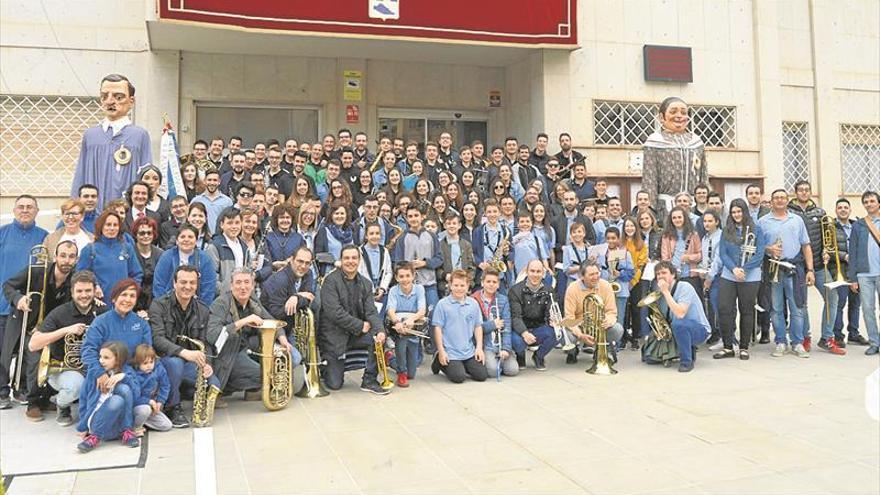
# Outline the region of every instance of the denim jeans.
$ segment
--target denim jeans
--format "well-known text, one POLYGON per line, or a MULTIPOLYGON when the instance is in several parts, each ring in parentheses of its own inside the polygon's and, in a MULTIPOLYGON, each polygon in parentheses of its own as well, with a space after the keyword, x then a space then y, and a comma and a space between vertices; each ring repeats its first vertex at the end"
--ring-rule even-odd
POLYGON ((719 315, 719 294, 721 277, 720 274, 715 277, 710 285, 706 316, 709 321, 713 336, 719 336, 721 335, 719 315))
POLYGON ((427 316, 429 322, 432 315, 433 309, 437 304, 439 300, 439 297, 436 283, 431 285, 425 285, 424 287, 426 300, 427 312, 427 316))
POLYGON ((48 377, 48 384, 54 389, 58 391, 56 398, 56 405, 60 408, 68 407, 79 398, 80 391, 85 378, 79 371, 68 370, 60 373, 50 374, 48 377))
POLYGON ((860 302, 870 344, 874 346, 880 346, 880 333, 878 333, 878 325, 876 313, 877 301, 880 296, 880 276, 866 276, 860 275, 857 277, 859 285, 860 302))
POLYGON ((708 333, 703 325, 694 320, 684 319, 672 319, 671 328, 679 351, 680 363, 684 365, 688 365, 692 364, 694 359, 693 352, 693 348, 707 339, 708 333))
MULTIPOLYGON (((824 269, 818 269, 815 273, 815 286, 823 299, 822 318, 820 325, 821 331, 821 338, 827 340, 832 338, 834 334, 834 326, 836 318, 838 301, 838 291, 825 288, 824 283, 833 281, 834 279, 825 275, 828 275, 824 269)), ((804 325, 803 336, 811 336, 811 326, 808 308, 805 306, 803 313, 804 325)))
POLYGON ((628 298, 626 295, 622 297, 616 297, 617 317, 617 321, 623 328, 626 315, 626 310, 628 298))
POLYGON ((418 352, 421 346, 419 337, 401 335, 397 338, 395 351, 397 367, 396 370, 399 373, 406 373, 409 379, 415 378, 419 361, 418 352))
POLYGON ((501 374, 508 376, 516 376, 519 372, 519 367, 514 355, 510 354, 507 358, 503 360, 499 363, 495 351, 484 347, 485 363, 487 372, 490 377, 496 377, 499 364, 501 367, 501 374))
POLYGON ((128 385, 120 383, 115 386, 111 396, 94 412, 88 422, 89 432, 103 441, 118 438, 124 430, 133 428, 133 401, 132 392, 128 385))
MULTIPOLYGON (((194 385, 197 371, 197 365, 193 362, 187 361, 179 357, 173 356, 167 356, 160 359, 165 368, 170 382, 170 390, 166 405, 166 409, 180 404, 180 390, 181 384, 185 382, 190 385, 194 385)), ((215 374, 208 378, 208 385, 213 385, 219 388, 220 384, 215 374)))
POLYGON ((859 335, 860 295, 852 291, 848 285, 837 289, 838 293, 838 304, 834 327, 835 338, 842 341, 845 337, 843 333, 844 323, 842 318, 845 306, 847 310, 847 332, 849 337, 855 337, 859 335))
POLYGON ((794 277, 780 275, 777 283, 771 283, 772 313, 771 317, 775 335, 775 344, 785 344, 788 336, 793 346, 802 343, 804 338, 804 315, 806 308, 798 308, 795 302, 794 287, 794 277), (789 313, 789 328, 786 330, 784 310, 787 306, 789 313))
MULTIPOLYGON (((557 342, 555 332, 550 326, 546 325, 533 329, 528 330, 538 339, 536 343, 539 347, 535 354, 540 358, 544 357, 555 348, 557 342)), ((515 353, 520 354, 526 350, 527 345, 521 335, 516 332, 512 332, 512 346, 515 353)))

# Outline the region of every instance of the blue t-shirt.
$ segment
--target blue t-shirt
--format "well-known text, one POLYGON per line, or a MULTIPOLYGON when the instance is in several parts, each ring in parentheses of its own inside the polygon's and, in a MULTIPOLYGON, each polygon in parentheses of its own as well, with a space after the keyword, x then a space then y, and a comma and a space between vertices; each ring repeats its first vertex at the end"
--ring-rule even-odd
MULTIPOLYGON (((868 237, 867 248, 867 252, 869 273, 865 274, 859 274, 862 276, 880 276, 880 245, 876 242, 874 242, 873 236, 869 230, 865 229, 865 233, 868 237)), ((866 217, 866 222, 870 220, 876 229, 880 230, 880 218, 871 219, 870 217, 866 217)))
POLYGON ((465 360, 474 356, 475 350, 475 344, 473 340, 474 329, 482 324, 482 316, 477 302, 472 298, 467 296, 462 300, 456 300, 450 295, 440 300, 434 308, 432 323, 433 327, 441 327, 443 344, 449 360, 465 360))
MULTIPOLYGON (((673 321, 680 320, 689 320, 698 322, 709 333, 711 333, 711 328, 704 311, 702 301, 691 284, 683 281, 678 281, 672 298, 679 304, 683 303, 688 304, 688 310, 683 318, 679 318, 671 311, 668 312, 673 321)), ((664 299, 661 303, 661 311, 666 314, 668 307, 664 299)))
POLYGON ((810 244, 809 236, 802 218, 788 211, 787 216, 782 219, 777 218, 771 213, 764 216, 757 222, 763 235, 764 242, 768 246, 775 244, 778 238, 782 238, 783 254, 783 259, 795 259, 801 251, 802 246, 810 244))

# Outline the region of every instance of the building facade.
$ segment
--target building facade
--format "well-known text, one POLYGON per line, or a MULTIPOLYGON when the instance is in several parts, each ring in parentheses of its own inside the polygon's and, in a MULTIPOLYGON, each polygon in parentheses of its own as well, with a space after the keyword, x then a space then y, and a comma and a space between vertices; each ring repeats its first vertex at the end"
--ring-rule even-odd
MULTIPOLYGON (((586 155, 590 175, 608 177, 611 190, 630 202, 639 186, 641 141, 654 129, 656 106, 665 96, 679 95, 694 107, 694 124, 708 146, 711 182, 724 196, 738 195, 749 182, 790 189, 798 178, 808 178, 826 207, 841 195, 855 197, 867 188, 880 189, 880 3, 873 0, 560 0, 546 3, 569 8, 568 27, 560 25, 561 41, 531 43, 515 40, 457 39, 352 33, 330 26, 322 32, 213 24, 166 18, 158 7, 183 6, 183 1, 99 0, 82 4, 52 0, 37 2, 9 0, 0 3, 0 139, 0 207, 8 213, 12 196, 26 192, 45 198, 44 209, 67 197, 83 129, 101 120, 96 97, 101 76, 115 72, 127 75, 137 87, 134 121, 151 132, 156 158, 164 114, 176 125, 182 153, 197 139, 242 134, 246 146, 259 139, 295 137, 308 142, 342 127, 366 131, 373 141, 381 132, 422 142, 450 129, 459 143, 479 138, 493 145, 512 135, 531 145, 539 131, 551 135, 550 152, 557 152, 556 135, 570 132, 575 148, 586 155), (692 82, 646 81, 644 45, 690 48, 692 82)), ((502 19, 514 19, 527 29, 535 12, 498 9, 502 19)), ((401 12, 416 3, 399 1, 401 12)))

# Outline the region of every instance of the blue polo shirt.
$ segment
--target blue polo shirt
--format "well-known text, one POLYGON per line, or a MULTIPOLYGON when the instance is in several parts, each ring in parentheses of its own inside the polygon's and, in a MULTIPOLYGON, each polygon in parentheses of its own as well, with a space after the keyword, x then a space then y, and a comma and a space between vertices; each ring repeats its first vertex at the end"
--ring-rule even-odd
POLYGON ((803 221, 799 216, 794 214, 789 211, 786 217, 781 219, 777 218, 771 213, 764 216, 758 220, 759 229, 763 234, 764 243, 768 246, 775 244, 777 238, 781 238, 783 247, 783 258, 788 259, 793 259, 801 252, 802 246, 810 244, 809 236, 803 221))
POLYGON ((387 302, 387 309, 397 311, 395 312, 415 313, 420 309, 426 309, 426 300, 424 287, 420 284, 415 283, 408 295, 402 292, 400 285, 396 285, 390 289, 387 302))
POLYGON ((474 330, 477 326, 481 326, 482 318, 478 304, 473 298, 465 296, 462 300, 456 300, 450 295, 440 300, 434 308, 432 323, 433 327, 442 327, 442 339, 445 350, 449 359, 461 361, 472 358, 475 353, 475 344, 473 340, 474 330))
MULTIPOLYGON (((862 276, 880 276, 880 247, 874 240, 871 233, 866 229, 865 233, 868 237, 867 250, 869 273, 865 274, 859 274, 862 276)), ((871 219, 870 217, 866 217, 866 221, 872 221, 874 226, 880 231, 880 218, 871 219)))

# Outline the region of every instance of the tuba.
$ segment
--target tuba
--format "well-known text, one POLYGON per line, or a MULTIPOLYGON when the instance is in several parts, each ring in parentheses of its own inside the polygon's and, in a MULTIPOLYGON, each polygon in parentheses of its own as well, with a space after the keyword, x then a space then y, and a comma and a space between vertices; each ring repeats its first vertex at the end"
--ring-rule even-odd
POLYGON ((648 316, 648 323, 652 330, 654 337, 659 341, 666 341, 672 339, 672 332, 670 324, 662 313, 659 306, 659 302, 662 297, 662 293, 658 290, 649 293, 637 303, 638 308, 647 307, 649 311, 648 316))
MULTIPOLYGON (((217 386, 213 385, 209 388, 207 379, 204 375, 204 366, 198 366, 196 374, 193 398, 193 406, 192 423, 194 427, 206 427, 212 425, 216 400, 221 391, 217 386)), ((205 353, 206 346, 203 342, 183 335, 178 335, 177 339, 185 343, 190 343, 203 353, 205 353)))
POLYGON ((382 379, 380 386, 387 391, 394 387, 394 382, 389 377, 386 360, 385 359, 384 347, 383 342, 376 340, 374 347, 374 351, 376 356, 377 370, 382 379))
POLYGON ((295 395, 302 398, 312 398, 323 397, 329 394, 322 385, 320 380, 319 367, 326 364, 326 361, 321 361, 318 352, 314 315, 310 307, 300 311, 296 317, 294 330, 297 344, 302 349, 307 349, 306 358, 303 362, 305 373, 304 385, 295 395))
POLYGON ((509 248, 510 240, 510 236, 509 232, 505 232, 496 249, 493 255, 493 257, 490 263, 491 267, 502 274, 506 273, 508 269, 507 263, 504 261, 505 253, 509 248))
MULTIPOLYGON (((45 295, 49 272, 49 252, 45 245, 39 243, 30 249, 29 256, 26 289, 24 297, 29 299, 33 296, 39 296, 40 302, 35 328, 41 324, 45 315, 45 295), (33 272, 37 268, 43 268, 41 291, 34 290, 33 272)), ((27 384, 22 383, 24 366, 24 355, 28 332, 28 322, 31 309, 22 312, 22 324, 20 333, 19 348, 16 364, 16 372, 12 386, 16 391, 26 393, 27 384)))
POLYGON ((262 401, 267 410, 274 411, 281 409, 287 406, 293 394, 291 357, 289 353, 276 343, 276 336, 277 330, 284 327, 286 323, 278 320, 264 319, 262 326, 254 327, 260 331, 260 353, 249 351, 249 354, 261 357, 262 377, 262 401))
POLYGON ((64 336, 64 356, 62 360, 55 360, 51 359, 51 345, 47 345, 42 349, 37 371, 37 386, 42 387, 46 384, 49 375, 63 372, 64 371, 80 371, 84 367, 81 358, 81 347, 89 327, 87 326, 82 335, 68 334, 64 336))
POLYGON ((583 329, 585 333, 593 337, 595 341, 595 345, 594 360, 592 366, 585 371, 590 374, 607 375, 617 374, 617 370, 613 369, 611 360, 608 351, 607 333, 604 324, 604 303, 598 294, 590 294, 584 298, 582 305, 583 307, 583 329))

